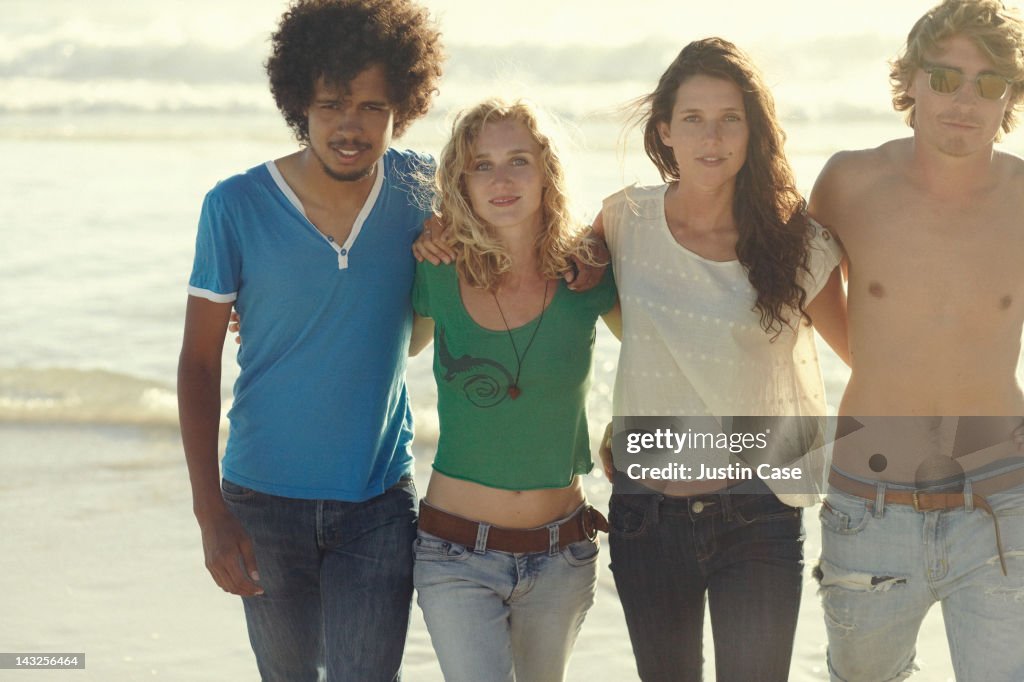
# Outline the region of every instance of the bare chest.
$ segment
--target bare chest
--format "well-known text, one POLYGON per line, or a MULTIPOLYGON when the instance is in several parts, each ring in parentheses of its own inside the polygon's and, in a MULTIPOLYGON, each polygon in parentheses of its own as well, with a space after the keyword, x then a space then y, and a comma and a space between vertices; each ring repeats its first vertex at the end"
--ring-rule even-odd
POLYGON ((361 207, 356 207, 337 209, 329 209, 322 207, 315 207, 305 206, 307 218, 318 230, 338 244, 342 244, 347 240, 351 233, 361 207))
POLYGON ((935 206, 923 201, 908 201, 905 197, 900 201, 880 201, 873 206, 861 208, 844 227, 842 236, 850 263, 849 291, 852 315, 854 306, 888 309, 905 317, 925 317, 933 323, 1017 319, 1024 315, 1024 269, 1018 266, 1024 256, 1024 231, 1019 226, 1024 217, 1016 215, 1005 206, 991 204, 953 210, 935 206))

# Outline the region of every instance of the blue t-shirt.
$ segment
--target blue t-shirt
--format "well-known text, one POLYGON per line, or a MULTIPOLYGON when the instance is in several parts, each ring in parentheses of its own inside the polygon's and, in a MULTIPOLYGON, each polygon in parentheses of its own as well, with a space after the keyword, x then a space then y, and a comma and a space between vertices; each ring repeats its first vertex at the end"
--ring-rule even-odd
POLYGON ((229 412, 230 434, 223 462, 223 477, 237 484, 282 497, 363 501, 381 493, 411 471, 412 417, 404 378, 411 327, 411 292, 415 271, 411 248, 429 211, 411 174, 433 165, 429 157, 389 149, 378 165, 375 184, 344 245, 326 238, 304 215, 301 204, 271 161, 219 183, 206 197, 201 214, 189 294, 220 302, 234 301, 243 321, 244 340, 237 357, 241 370, 234 388, 234 404, 229 412))

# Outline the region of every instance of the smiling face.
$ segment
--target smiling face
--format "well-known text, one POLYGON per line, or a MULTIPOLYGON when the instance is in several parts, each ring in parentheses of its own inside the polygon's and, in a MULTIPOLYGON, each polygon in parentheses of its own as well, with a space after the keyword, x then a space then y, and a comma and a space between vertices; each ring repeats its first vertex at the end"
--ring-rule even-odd
POLYGON ((499 230, 514 229, 526 229, 536 232, 542 228, 542 201, 544 185, 543 149, 523 122, 512 119, 484 122, 473 146, 473 155, 465 172, 465 186, 472 209, 479 219, 499 230))
POLYGON ((979 74, 996 73, 992 63, 967 37, 956 35, 939 43, 937 50, 925 54, 925 64, 918 71, 907 90, 914 103, 914 123, 915 139, 920 143, 930 146, 947 155, 961 157, 980 152, 989 153, 1000 128, 1006 108, 1011 104, 1009 94, 999 100, 983 99, 979 94, 974 81, 979 74), (929 85, 929 75, 925 68, 940 67, 956 70, 963 74, 965 81, 956 92, 949 94, 935 93, 929 85))
POLYGON ((671 149, 679 167, 679 178, 682 183, 706 186, 716 186, 733 182, 746 160, 749 132, 742 90, 731 81, 699 74, 686 79, 678 88, 670 120, 658 123, 658 133, 663 144, 671 149))
POLYGON ((343 182, 354 182, 372 176, 376 163, 383 155, 391 141, 393 128, 393 110, 388 98, 388 91, 383 69, 375 65, 361 72, 344 86, 329 86, 321 79, 316 83, 313 101, 307 112, 309 132, 309 150, 317 159, 325 174, 335 180, 343 182))

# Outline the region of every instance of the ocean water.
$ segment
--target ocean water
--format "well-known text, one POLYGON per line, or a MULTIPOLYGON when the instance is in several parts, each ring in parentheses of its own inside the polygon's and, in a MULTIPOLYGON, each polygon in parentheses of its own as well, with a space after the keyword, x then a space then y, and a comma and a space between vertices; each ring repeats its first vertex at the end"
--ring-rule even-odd
MULTIPOLYGON (((293 150, 294 144, 276 120, 237 120, 245 117, 189 114, 190 131, 180 119, 166 113, 131 123, 127 131, 116 115, 88 114, 65 124, 62 117, 51 116, 51 131, 72 124, 75 132, 51 134, 17 130, 17 125, 39 125, 42 117, 0 117, 0 153, 6 161, 0 177, 8 191, 0 194, 4 254, 0 271, 0 330, 0 421, 117 424, 173 424, 176 418, 173 385, 199 208, 204 193, 222 178, 293 150)), ((653 182, 657 179, 647 161, 636 154, 617 155, 613 124, 584 122, 577 133, 585 145, 573 158, 580 190, 575 195, 582 213, 593 216, 603 197, 630 181, 653 182)), ((602 332, 595 363, 595 416, 606 416, 618 343, 602 332)), ((427 360, 418 357, 410 367, 410 385, 418 404, 429 406, 433 389, 427 360)), ((401 141, 417 149, 437 152, 444 135, 427 120, 401 141)), ((795 166, 806 174, 800 182, 809 186, 828 149, 794 155, 795 166)), ((225 401, 234 375, 234 343, 227 342, 225 352, 225 401)), ((834 381, 844 380, 839 367, 834 381)))
MULTIPOLYGON (((285 4, 276 0, 162 3, 137 3, 4 0, 5 20, 0 27, 0 166, 0 240, 0 422, 175 425, 174 379, 196 224, 202 197, 217 181, 297 148, 271 103, 261 66, 267 50, 266 36, 285 4)), ((635 134, 623 139, 618 108, 650 87, 680 45, 709 31, 740 39, 764 69, 789 138, 787 149, 801 189, 807 193, 827 156, 840 149, 871 146, 909 132, 888 104, 886 59, 898 50, 902 25, 881 23, 868 30, 852 15, 847 23, 815 24, 820 3, 798 1, 759 31, 735 18, 759 15, 754 3, 725 12, 670 3, 671 13, 645 37, 632 26, 610 34, 620 10, 591 9, 573 30, 557 25, 555 8, 535 21, 532 32, 518 31, 513 16, 504 41, 479 32, 480 19, 449 0, 426 0, 442 22, 450 56, 436 107, 397 144, 436 154, 444 140, 450 112, 469 102, 496 93, 527 95, 562 118, 569 146, 573 196, 583 218, 595 214, 603 197, 631 182, 658 182, 635 134), (584 43, 577 32, 589 28, 605 32, 584 43), (691 26, 701 34, 665 26, 691 26)), ((592 408, 596 422, 608 417, 617 345, 603 329, 598 340, 592 408)), ((427 354, 412 361, 408 378, 422 426, 430 428, 433 390, 427 354)), ((847 377, 846 368, 826 349, 821 355, 831 405, 837 401, 847 377)), ((228 401, 234 373, 234 344, 225 345, 224 399, 228 401)), ((898 11, 915 16, 930 4, 914 0, 898 11)), ((1024 152, 1024 135, 1007 137, 1010 150, 1024 152)), ((520 5, 521 18, 545 2, 520 5)), ((575 5, 557 4, 563 14, 575 5)))

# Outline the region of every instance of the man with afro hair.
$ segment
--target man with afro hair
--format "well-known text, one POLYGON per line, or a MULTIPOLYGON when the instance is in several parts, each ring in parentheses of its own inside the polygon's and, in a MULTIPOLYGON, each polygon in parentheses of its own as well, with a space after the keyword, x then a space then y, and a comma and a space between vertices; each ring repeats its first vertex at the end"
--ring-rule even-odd
POLYGON ((178 377, 181 430, 207 567, 219 587, 242 597, 252 646, 262 680, 315 681, 324 669, 328 681, 398 680, 410 611, 416 495, 412 482, 412 423, 405 381, 405 360, 413 334, 410 295, 415 270, 410 248, 428 212, 412 179, 429 170, 430 158, 391 148, 391 142, 429 109, 441 71, 440 35, 424 9, 407 0, 299 0, 285 12, 274 35, 267 70, 275 102, 300 143, 300 150, 220 182, 205 198, 199 224, 178 377), (232 304, 246 324, 221 475, 218 465, 221 354, 232 304))

